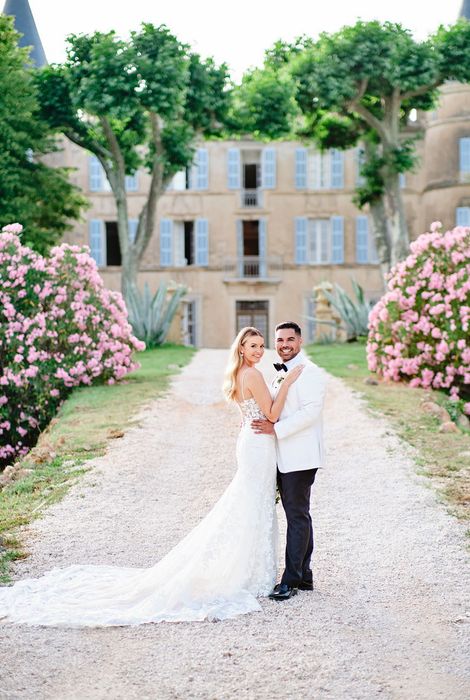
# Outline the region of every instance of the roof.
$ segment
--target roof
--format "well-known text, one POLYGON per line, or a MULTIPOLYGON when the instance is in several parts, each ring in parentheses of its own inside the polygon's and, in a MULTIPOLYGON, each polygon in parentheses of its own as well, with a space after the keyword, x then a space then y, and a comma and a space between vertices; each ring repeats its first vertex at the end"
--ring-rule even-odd
POLYGON ((47 64, 47 59, 42 44, 29 4, 28 0, 6 0, 3 12, 4 14, 13 16, 16 30, 22 34, 18 44, 22 47, 32 47, 30 54, 32 60, 36 67, 41 67, 47 64))
POLYGON ((462 0, 462 4, 459 15, 459 18, 465 18, 469 20, 470 20, 470 0, 462 0))

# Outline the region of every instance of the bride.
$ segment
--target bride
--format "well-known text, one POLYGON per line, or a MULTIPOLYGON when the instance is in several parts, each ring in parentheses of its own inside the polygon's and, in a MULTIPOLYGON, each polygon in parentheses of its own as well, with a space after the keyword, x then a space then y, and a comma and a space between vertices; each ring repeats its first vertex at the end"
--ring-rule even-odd
POLYGON ((0 588, 0 617, 15 623, 76 627, 88 626, 136 625, 150 622, 220 620, 261 609, 256 597, 269 595, 275 582, 277 557, 277 523, 275 509, 276 462, 274 436, 253 433, 251 420, 265 417, 274 423, 281 413, 289 387, 301 373, 303 366, 297 366, 285 376, 274 402, 261 374, 255 367, 264 354, 264 338, 256 328, 246 327, 240 331, 232 344, 225 376, 224 391, 227 398, 237 403, 242 414, 242 424, 236 446, 237 470, 232 481, 217 503, 201 522, 161 560, 149 569, 106 566, 78 565, 53 569, 40 578, 20 581, 9 587, 0 588))

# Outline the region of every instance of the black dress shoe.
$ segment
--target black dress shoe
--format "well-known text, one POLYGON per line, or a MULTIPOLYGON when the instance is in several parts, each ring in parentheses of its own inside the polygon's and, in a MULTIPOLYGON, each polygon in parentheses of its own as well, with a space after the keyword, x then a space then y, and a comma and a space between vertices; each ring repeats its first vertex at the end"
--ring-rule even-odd
POLYGON ((298 585, 298 589, 304 591, 313 591, 313 582, 309 582, 303 581, 298 585))
POLYGON ((289 586, 286 584, 279 584, 275 586, 273 592, 268 597, 273 600, 282 601, 287 600, 296 595, 298 591, 297 588, 289 586))

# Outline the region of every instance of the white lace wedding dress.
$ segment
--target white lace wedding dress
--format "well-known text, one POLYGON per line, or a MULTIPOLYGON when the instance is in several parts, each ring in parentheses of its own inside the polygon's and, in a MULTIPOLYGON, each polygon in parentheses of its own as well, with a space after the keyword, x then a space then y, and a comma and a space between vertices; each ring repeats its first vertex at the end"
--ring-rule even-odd
POLYGON ((246 399, 240 405, 242 413, 242 426, 237 443, 237 471, 232 481, 220 499, 204 519, 158 563, 149 569, 121 568, 110 566, 76 565, 61 569, 55 568, 40 578, 20 581, 9 587, 0 588, 0 617, 12 622, 35 625, 70 626, 97 626, 130 625, 164 621, 188 621, 221 620, 261 609, 257 597, 265 596, 271 591, 275 581, 277 557, 277 522, 275 508, 276 461, 274 439, 272 435, 255 435, 250 426, 251 419, 263 416, 254 399, 246 399))

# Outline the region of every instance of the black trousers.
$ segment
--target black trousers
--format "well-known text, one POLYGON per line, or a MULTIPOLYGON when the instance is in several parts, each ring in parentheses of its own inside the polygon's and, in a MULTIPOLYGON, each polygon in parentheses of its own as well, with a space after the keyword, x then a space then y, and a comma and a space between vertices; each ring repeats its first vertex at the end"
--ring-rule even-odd
POLYGON ((311 489, 315 479, 317 469, 308 470, 285 473, 277 472, 277 483, 287 520, 286 564, 281 583, 294 587, 303 582, 312 582, 312 572, 310 566, 310 560, 313 552, 314 544, 312 522, 310 514, 310 499, 311 489))

